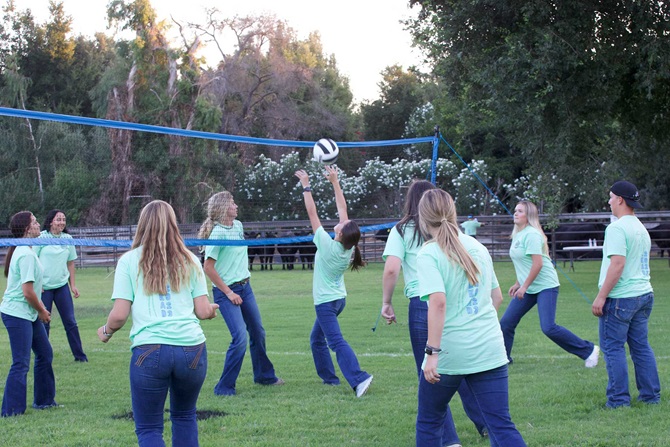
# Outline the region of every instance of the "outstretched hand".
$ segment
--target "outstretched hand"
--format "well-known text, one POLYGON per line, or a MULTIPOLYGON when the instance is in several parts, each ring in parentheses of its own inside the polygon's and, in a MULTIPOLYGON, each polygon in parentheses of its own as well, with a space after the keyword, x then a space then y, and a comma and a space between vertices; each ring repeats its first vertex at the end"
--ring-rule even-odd
POLYGON ((303 188, 309 186, 309 177, 306 171, 304 170, 299 170, 295 172, 295 176, 299 179, 301 184, 303 188))
POLYGON ((326 173, 324 173, 324 177, 326 177, 330 182, 334 184, 338 182, 338 171, 336 167, 328 165, 325 166, 326 173))

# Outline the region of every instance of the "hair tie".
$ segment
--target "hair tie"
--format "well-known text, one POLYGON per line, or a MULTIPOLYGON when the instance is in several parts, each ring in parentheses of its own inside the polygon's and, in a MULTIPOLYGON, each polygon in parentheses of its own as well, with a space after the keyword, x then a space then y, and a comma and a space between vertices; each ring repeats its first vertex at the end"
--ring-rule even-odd
POLYGON ((441 223, 448 223, 448 219, 446 218, 442 218, 441 221, 441 223))

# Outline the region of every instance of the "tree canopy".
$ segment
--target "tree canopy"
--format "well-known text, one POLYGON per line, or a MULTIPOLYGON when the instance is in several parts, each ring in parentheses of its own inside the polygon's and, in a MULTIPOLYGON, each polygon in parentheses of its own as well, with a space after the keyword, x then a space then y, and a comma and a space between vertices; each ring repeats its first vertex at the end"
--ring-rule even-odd
POLYGON ((568 205, 573 209, 596 209, 603 206, 605 189, 616 179, 628 178, 642 189, 649 207, 667 207, 670 179, 656 170, 651 172, 647 167, 666 165, 670 162, 670 151, 660 149, 668 145, 668 96, 670 92, 670 5, 666 2, 568 0, 559 2, 539 2, 531 0, 478 0, 466 2, 451 0, 411 0, 409 4, 419 6, 419 15, 408 22, 408 28, 434 67, 434 74, 446 91, 445 100, 454 103, 460 131, 458 136, 466 148, 483 135, 489 135, 486 139, 503 142, 507 149, 501 156, 524 158, 523 173, 534 178, 554 176, 568 186, 558 206, 568 205), (589 194, 596 189, 596 200, 589 194))

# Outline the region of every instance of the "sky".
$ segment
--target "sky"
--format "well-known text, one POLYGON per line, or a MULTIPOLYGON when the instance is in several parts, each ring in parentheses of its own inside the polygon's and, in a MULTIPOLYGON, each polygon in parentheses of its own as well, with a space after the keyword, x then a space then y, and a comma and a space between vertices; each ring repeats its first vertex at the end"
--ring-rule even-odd
MULTIPOLYGON (((160 19, 167 19, 171 16, 182 22, 205 22, 205 7, 215 7, 229 17, 272 13, 279 19, 285 21, 296 30, 300 39, 305 39, 312 30, 320 32, 324 53, 334 55, 341 74, 348 77, 355 102, 372 101, 379 97, 378 84, 381 80, 381 72, 388 66, 399 64, 406 69, 413 65, 420 65, 420 53, 412 48, 410 35, 399 22, 415 15, 407 6, 408 0, 342 0, 325 2, 316 0, 152 0, 152 4, 160 19)), ((106 29, 106 6, 109 0, 62 0, 66 14, 73 18, 73 33, 91 36, 96 32, 113 33, 106 29)), ((20 0, 16 4, 20 10, 30 9, 39 24, 47 21, 49 0, 20 0)), ((209 62, 208 53, 204 53, 209 62)))

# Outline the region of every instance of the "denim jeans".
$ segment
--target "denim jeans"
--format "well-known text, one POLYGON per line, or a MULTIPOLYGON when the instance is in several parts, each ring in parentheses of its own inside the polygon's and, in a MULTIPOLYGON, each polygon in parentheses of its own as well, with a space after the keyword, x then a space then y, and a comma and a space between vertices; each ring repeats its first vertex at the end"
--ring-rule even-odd
POLYGON ((472 392, 473 398, 480 410, 488 429, 491 446, 510 447, 527 446, 511 419, 508 400, 508 369, 507 364, 492 370, 466 375, 441 375, 438 383, 434 384, 428 383, 422 373, 419 380, 418 409, 416 428, 416 447, 440 447, 444 445, 440 435, 448 403, 464 381, 466 382, 472 392))
POLYGON ((1 317, 8 333, 12 359, 12 363, 6 381, 1 411, 2 417, 24 414, 26 409, 27 389, 27 376, 30 364, 31 350, 35 353, 34 372, 34 394, 33 407, 40 409, 56 406, 55 397, 56 390, 54 373, 52 368, 53 352, 43 324, 39 319, 32 321, 7 315, 3 313, 1 317))
POLYGON ((343 298, 337 300, 315 305, 316 315, 316 320, 310 335, 310 344, 317 373, 324 383, 335 385, 340 383, 335 371, 331 356, 328 347, 335 352, 338 365, 349 385, 354 389, 359 384, 369 378, 370 374, 360 369, 359 363, 353 350, 342 336, 337 316, 344 310, 347 301, 343 298))
POLYGON ((255 384, 256 383, 267 385, 275 383, 278 379, 275 373, 273 365, 266 354, 265 334, 260 313, 250 282, 245 284, 232 286, 231 290, 238 294, 243 300, 242 304, 238 306, 232 303, 220 289, 213 288, 214 301, 218 304, 222 316, 231 334, 232 339, 226 354, 223 371, 219 381, 214 389, 216 395, 234 395, 236 391, 236 381, 242 366, 247 347, 248 340, 255 384))
POLYGON ((639 392, 638 400, 647 403, 660 403, 660 382, 654 353, 648 342, 648 323, 654 300, 654 294, 650 293, 634 298, 607 298, 603 310, 603 316, 599 318, 600 343, 604 354, 608 376, 608 383, 606 392, 607 400, 606 405, 611 408, 630 405, 630 397, 628 383, 628 369, 627 358, 624 343, 628 344, 635 371, 636 386, 639 392))
POLYGON ((130 365, 130 384, 135 430, 140 447, 164 447, 163 433, 164 423, 164 409, 168 390, 170 395, 170 417, 172 424, 172 447, 185 447, 198 446, 198 430, 196 416, 196 403, 207 372, 207 352, 205 343, 196 346, 144 345, 133 347, 130 365))
MULTIPOLYGON (((409 299, 408 320, 410 339, 416 365, 417 373, 422 375, 421 366, 424 358, 428 335, 428 302, 420 300, 419 297, 413 297, 409 299)), ((467 384, 463 382, 458 390, 465 413, 474 424, 478 432, 482 434, 485 428, 485 423, 482 415, 472 396, 467 384)), ((460 443, 454 424, 450 408, 448 408, 443 431, 443 439, 445 445, 456 444, 460 443)))
POLYGON ((516 328, 523 316, 537 304, 537 308, 542 332, 555 343, 566 351, 577 356, 582 359, 587 359, 594 349, 594 344, 580 338, 565 328, 556 324, 555 320, 559 287, 543 290, 536 294, 526 293, 523 299, 513 298, 500 321, 501 329, 503 333, 505 346, 509 361, 512 362, 511 354, 516 328))
MULTIPOLYGON (((87 357, 83 350, 81 339, 74 313, 74 307, 69 285, 65 284, 64 286, 54 289, 43 291, 41 299, 47 310, 51 313, 53 304, 55 304, 57 308, 63 324, 71 351, 76 361, 88 361, 87 357)), ((48 336, 50 331, 50 324, 46 323, 45 328, 48 336)))

